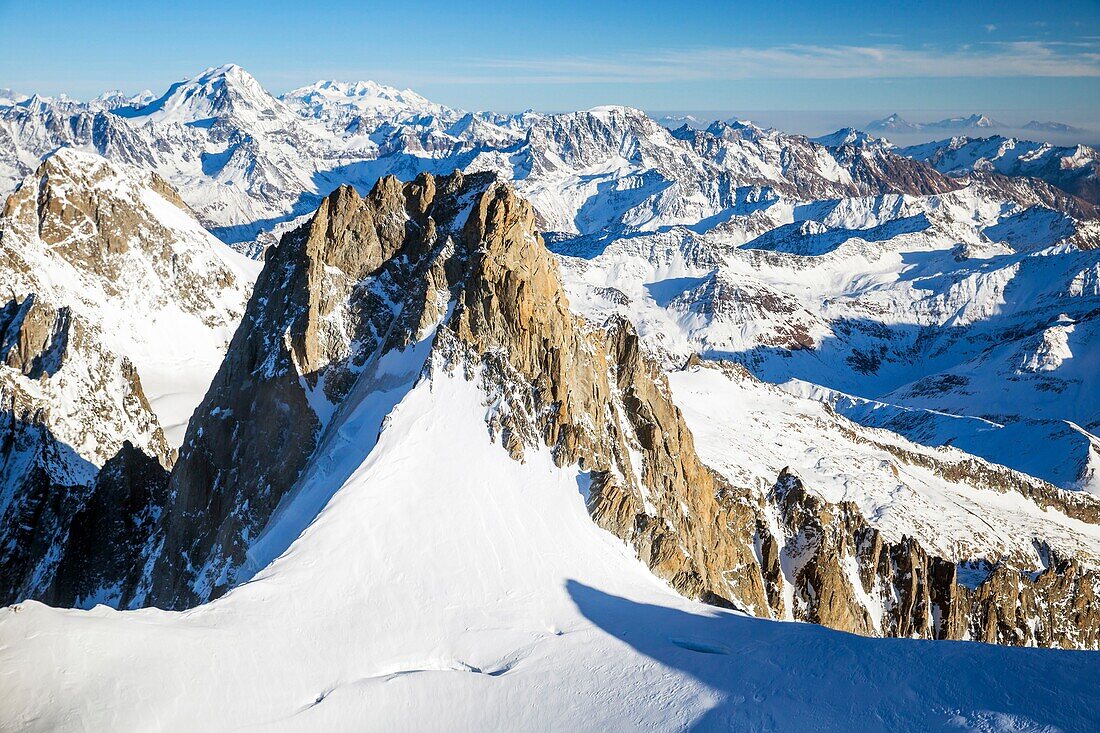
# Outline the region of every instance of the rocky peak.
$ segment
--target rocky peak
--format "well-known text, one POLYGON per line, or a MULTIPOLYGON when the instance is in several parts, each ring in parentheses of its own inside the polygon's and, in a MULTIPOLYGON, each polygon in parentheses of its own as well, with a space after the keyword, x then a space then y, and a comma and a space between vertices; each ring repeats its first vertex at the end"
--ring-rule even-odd
POLYGON ((737 589, 722 580, 721 571, 751 561, 751 549, 744 537, 715 530, 736 521, 718 502, 717 478, 694 455, 691 439, 660 372, 642 356, 632 328, 622 321, 597 329, 570 313, 555 261, 537 234, 533 208, 491 175, 423 177, 409 184, 383 178, 365 197, 346 187, 331 193, 308 224, 286 236, 270 255, 239 333, 192 426, 169 484, 173 502, 161 527, 165 540, 147 600, 177 607, 218 595, 232 585, 249 548, 324 441, 326 427, 350 395, 369 400, 371 384, 385 385, 376 363, 428 336, 434 344, 426 363, 461 369, 486 390, 488 427, 517 461, 529 450, 549 446, 560 465, 578 464, 592 476, 591 510, 599 522, 629 540, 658 572, 689 594, 755 607, 764 604, 762 587, 745 578, 737 589), (701 564, 707 548, 717 548, 714 565, 701 564))
POLYGON ((620 157, 639 163, 663 165, 667 168, 674 166, 673 160, 684 152, 669 132, 639 110, 626 107, 608 106, 581 112, 545 116, 537 121, 528 132, 527 141, 533 157, 533 171, 548 172, 562 167, 579 168, 594 165, 615 157, 620 157))
MULTIPOLYGON (((43 162, 32 177, 26 180, 5 204, 2 215, 10 227, 33 231, 47 245, 54 247, 71 261, 89 257, 97 259, 100 266, 106 266, 110 255, 127 252, 140 226, 157 226, 153 216, 132 205, 133 200, 140 200, 139 187, 147 187, 189 216, 189 211, 176 192, 156 174, 151 172, 123 171, 99 156, 63 147, 43 162)), ((117 277, 117 272, 107 272, 112 276, 117 277)))
POLYGON ((241 301, 251 275, 225 247, 204 230, 174 190, 155 173, 113 163, 97 155, 64 148, 47 158, 5 203, 0 221, 0 246, 0 257, 13 292, 38 292, 42 298, 56 296, 63 302, 74 296, 86 312, 101 314, 119 300, 142 301, 146 315, 168 307, 179 307, 213 327, 224 327, 240 316, 221 296, 234 290, 241 301), (47 270, 59 276, 38 284, 38 274, 47 270))
POLYGON ((371 367, 387 352, 408 347, 450 298, 437 298, 435 287, 446 293, 458 270, 444 259, 466 256, 454 247, 461 239, 462 215, 492 176, 455 174, 440 178, 425 175, 408 184, 391 177, 381 178, 365 197, 346 186, 331 192, 308 222, 284 237, 267 258, 240 329, 189 430, 169 487, 174 500, 161 529, 167 538, 149 596, 162 605, 184 605, 221 594, 230 585, 244 561, 249 541, 263 529, 279 502, 293 486, 321 440, 325 428, 358 381, 371 378, 371 367))

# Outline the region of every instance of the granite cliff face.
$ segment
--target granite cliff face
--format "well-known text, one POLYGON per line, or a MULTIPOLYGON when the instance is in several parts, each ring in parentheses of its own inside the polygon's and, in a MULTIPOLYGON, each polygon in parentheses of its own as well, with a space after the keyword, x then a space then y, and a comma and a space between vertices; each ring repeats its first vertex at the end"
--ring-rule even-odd
POLYGON ((570 312, 555 263, 535 231, 533 210, 506 186, 498 185, 483 195, 466 227, 465 236, 473 256, 455 312, 436 337, 438 347, 458 353, 452 356, 471 376, 477 373, 492 403, 488 424, 515 459, 522 460, 524 449, 542 444, 550 447, 559 465, 578 464, 590 477, 588 506, 596 522, 629 542, 652 569, 684 594, 728 605, 732 598, 750 607, 762 603, 763 591, 757 576, 747 574, 731 584, 722 573, 754 562, 747 536, 725 530, 732 518, 718 502, 719 480, 694 454, 691 435, 672 401, 662 374, 641 354, 633 327, 623 320, 596 328, 570 312))
POLYGON ((244 561, 249 541, 261 531, 310 458, 326 425, 365 368, 389 349, 406 347, 438 302, 425 295, 431 282, 447 287, 447 263, 429 262, 431 253, 455 235, 455 220, 476 185, 458 174, 439 181, 427 176, 409 184, 383 178, 365 199, 346 186, 327 197, 307 224, 286 236, 270 254, 225 360, 190 427, 169 487, 173 502, 163 529, 167 542, 157 566, 158 576, 169 579, 153 588, 153 598, 168 605, 187 604, 223 593, 244 561))
POLYGON ((798 476, 784 469, 769 497, 779 517, 778 538, 762 523, 757 531, 762 567, 773 612, 865 635, 973 640, 1006 645, 1096 649, 1100 642, 1100 616, 1092 610, 1100 585, 1096 569, 1086 569, 1075 559, 1060 558, 1047 547, 1041 547, 1047 566, 1036 572, 993 559, 961 565, 928 552, 918 541, 907 537, 898 542, 887 542, 852 503, 830 504, 808 491, 798 476), (794 592, 783 598, 784 576, 794 592))
MULTIPOLYGON (((157 531, 165 544, 137 600, 182 608, 217 596, 248 576, 249 547, 270 526, 310 465, 327 459, 334 416, 400 382, 391 362, 411 357, 413 379, 431 379, 436 370, 457 371, 484 390, 486 430, 517 462, 530 451, 549 449, 558 465, 581 468, 593 520, 626 541, 652 570, 686 596, 768 617, 806 620, 862 634, 984 640, 1005 644, 1096 647, 1098 620, 1087 608, 1097 589, 1095 573, 1085 565, 1045 550, 1049 568, 1036 573, 997 556, 963 566, 928 551, 910 537, 891 543, 850 503, 831 504, 806 489, 795 474, 783 471, 766 497, 735 486, 702 462, 662 372, 641 347, 633 326, 621 318, 594 325, 571 312, 554 258, 540 242, 532 207, 491 176, 422 177, 406 185, 385 178, 365 197, 341 188, 325 200, 312 220, 273 249, 222 369, 191 427, 169 485, 170 497, 157 531)), ((1089 509, 1049 486, 1051 500, 1079 514, 1089 509)))
MULTIPOLYGON (((130 425, 146 425, 142 444, 121 434, 111 455, 83 457, 50 431, 62 431, 30 388, 5 392, 10 416, 1 470, 19 479, 6 510, 17 533, 5 539, 4 565, 18 581, 8 594, 59 603, 184 608, 218 597, 259 570, 253 551, 279 525, 310 470, 337 458, 345 418, 365 403, 376 403, 383 416, 411 384, 455 373, 479 385, 487 436, 520 463, 533 451, 549 450, 558 467, 578 467, 592 520, 626 542, 651 569, 685 596, 771 618, 804 620, 867 635, 970 639, 1006 644, 1094 648, 1100 638, 1100 618, 1090 610, 1099 585, 1089 558, 1068 557, 1035 538, 1045 567, 1034 569, 1007 555, 971 558, 965 564, 938 555, 910 536, 892 541, 851 502, 830 503, 785 469, 765 494, 738 485, 702 460, 664 372, 649 355, 631 322, 618 316, 596 324, 572 312, 556 259, 540 240, 534 208, 491 174, 442 176, 423 175, 408 184, 383 177, 365 197, 345 186, 328 195, 314 215, 271 250, 225 358, 188 428, 176 462, 133 365, 121 358, 100 370, 130 380, 105 392, 123 396, 130 425)), ((2 310, 0 349, 7 375, 49 386, 61 379, 72 353, 96 331, 78 315, 27 295, 2 310)), ((1084 522, 1095 522, 1098 502, 979 463, 950 465, 896 448, 897 459, 976 485, 996 485, 1084 522)), ((101 256, 128 251, 133 238, 102 236, 101 256)), ((707 366, 695 357, 688 368, 707 366)))

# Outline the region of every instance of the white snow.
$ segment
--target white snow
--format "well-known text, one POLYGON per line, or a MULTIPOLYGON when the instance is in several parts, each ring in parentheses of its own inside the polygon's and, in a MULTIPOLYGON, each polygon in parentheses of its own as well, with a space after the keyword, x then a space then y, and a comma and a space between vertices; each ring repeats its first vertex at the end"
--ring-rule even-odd
MULTIPOLYGON (((652 575, 619 540, 593 526, 583 505, 583 478, 573 469, 556 469, 546 451, 529 453, 523 465, 489 442, 484 422, 485 396, 472 382, 438 371, 404 396, 378 438, 315 519, 276 562, 219 601, 182 613, 53 610, 32 601, 0 611, 0 726, 25 730, 367 729, 386 730, 498 729, 641 730, 753 728, 831 730, 866 726, 869 710, 882 727, 992 730, 1088 727, 1098 683, 1096 655, 944 643, 863 639, 808 625, 756 620, 683 600, 652 575)), ((373 443, 374 420, 359 423, 354 410, 343 424, 368 447, 373 443)))
POLYGON ((945 479, 926 467, 905 461, 883 447, 893 445, 915 454, 922 454, 948 465, 971 457, 952 448, 931 449, 914 444, 891 432, 861 427, 835 414, 815 400, 801 398, 748 377, 732 378, 717 369, 696 368, 668 374, 675 401, 681 408, 702 459, 739 486, 769 491, 782 468, 789 467, 802 477, 807 488, 831 502, 854 501, 867 519, 892 541, 915 537, 927 550, 956 561, 1007 556, 1036 568, 1042 567, 1032 541, 1040 536, 1066 556, 1077 555, 1090 565, 1100 565, 1100 527, 1042 508, 1016 491, 1000 491, 945 479))

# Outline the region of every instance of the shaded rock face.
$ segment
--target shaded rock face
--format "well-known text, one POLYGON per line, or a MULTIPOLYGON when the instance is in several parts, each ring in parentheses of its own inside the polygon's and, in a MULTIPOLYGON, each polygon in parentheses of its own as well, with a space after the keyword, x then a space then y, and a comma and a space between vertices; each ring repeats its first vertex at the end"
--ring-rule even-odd
POLYGON ((878 193, 902 193, 912 195, 943 194, 958 189, 959 184, 930 167, 884 149, 845 145, 831 150, 838 163, 850 173, 854 186, 863 191, 878 193))
MULTIPOLYGON (((128 489, 123 473, 100 475, 100 459, 108 466, 122 454, 139 453, 164 476, 174 456, 143 392, 138 374, 129 360, 101 349, 96 329, 69 315, 66 310, 37 304, 33 296, 10 302, 0 313, 4 320, 3 363, 0 367, 0 600, 11 602, 28 598, 75 606, 79 597, 54 587, 61 557, 73 549, 68 540, 73 519, 100 492, 117 500, 125 497, 128 489), (123 438, 127 435, 139 437, 150 456, 123 438), (118 454, 108 453, 122 439, 118 454), (76 397, 80 410, 68 407, 76 397)), ((88 541, 109 554, 122 548, 113 530, 97 525, 88 541)), ((129 532, 139 531, 123 522, 129 532)))
POLYGON ((17 411, 19 398, 4 394, 4 408, 0 413, 0 557, 0 596, 5 602, 38 597, 48 584, 59 559, 57 538, 65 536, 71 520, 91 491, 95 468, 62 442, 57 440, 43 422, 41 413, 17 411))
POLYGON ((65 307, 55 309, 49 305, 37 303, 34 295, 30 294, 21 301, 15 300, 9 301, 0 311, 0 361, 34 379, 55 374, 59 369, 66 348, 71 310, 65 307))
POLYGON ((133 564, 133 559, 149 555, 147 544, 154 535, 154 528, 166 503, 168 472, 159 462, 128 442, 104 465, 97 475, 88 498, 70 520, 67 540, 51 584, 41 595, 41 600, 52 605, 89 607, 96 604, 119 605, 122 598, 130 596, 142 581, 147 568, 133 564))

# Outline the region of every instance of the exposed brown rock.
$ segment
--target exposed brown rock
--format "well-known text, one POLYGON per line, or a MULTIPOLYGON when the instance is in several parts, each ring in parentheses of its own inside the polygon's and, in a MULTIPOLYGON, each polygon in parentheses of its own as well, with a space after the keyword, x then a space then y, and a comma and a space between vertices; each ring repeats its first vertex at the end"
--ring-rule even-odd
POLYGON ((427 175, 405 184, 392 177, 382 178, 365 198, 349 187, 341 187, 326 198, 309 222, 289 234, 268 255, 245 316, 217 376, 191 424, 169 487, 173 502, 159 530, 166 538, 148 589, 148 602, 180 608, 221 594, 231 586, 251 539, 261 531, 284 495, 290 490, 318 444, 325 423, 310 401, 327 402, 335 412, 368 364, 386 351, 413 343, 427 323, 435 323, 450 297, 437 298, 437 288, 448 293, 466 251, 454 252, 453 239, 462 224, 455 222, 466 198, 485 186, 489 177, 456 174, 437 180, 427 175))
POLYGON ((780 552, 795 572, 785 580, 793 586, 795 618, 867 635, 975 640, 1008 645, 1095 648, 1100 644, 1100 614, 1093 609, 1100 582, 1095 570, 1086 571, 1075 560, 1064 560, 1045 550, 1050 565, 1040 572, 1023 571, 1007 563, 986 564, 989 575, 972 589, 960 583, 955 562, 930 555, 911 537, 894 543, 884 541, 878 531, 870 526, 851 502, 830 505, 809 491, 795 474, 783 470, 771 495, 781 520, 783 537, 775 538, 763 530, 763 545, 782 545, 780 552), (856 588, 852 574, 857 575, 861 586, 856 588), (876 608, 877 619, 867 612, 876 608))

